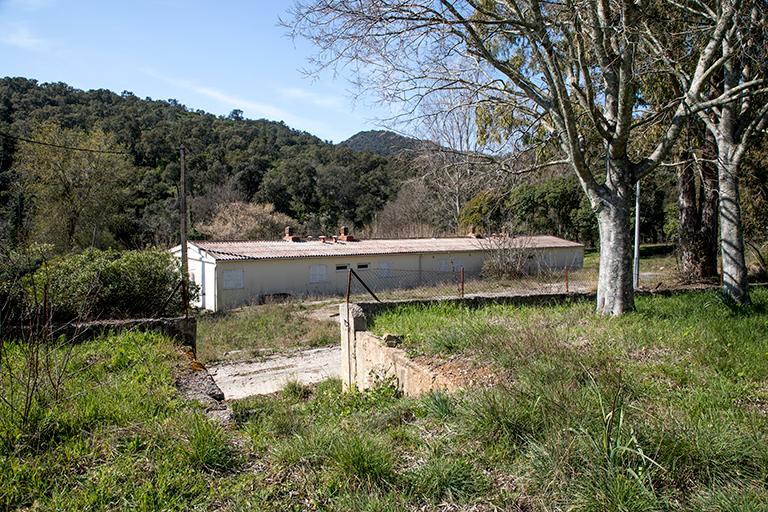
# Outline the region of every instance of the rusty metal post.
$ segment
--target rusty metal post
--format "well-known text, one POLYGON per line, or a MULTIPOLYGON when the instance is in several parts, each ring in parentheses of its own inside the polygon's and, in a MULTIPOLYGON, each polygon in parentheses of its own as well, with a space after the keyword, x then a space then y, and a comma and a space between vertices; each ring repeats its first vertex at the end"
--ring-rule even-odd
POLYGON ((465 270, 463 266, 460 269, 460 297, 463 298, 464 296, 465 274, 465 270))
POLYGON ((349 304, 350 300, 351 287, 352 273, 352 268, 348 269, 348 280, 346 294, 346 303, 349 304))
POLYGON ((565 269, 565 289, 566 293, 569 293, 569 266, 566 266, 565 269))
POLYGON ((354 276, 357 280, 364 288, 377 302, 381 302, 381 301, 372 290, 360 277, 355 271, 350 268, 350 274, 354 276))

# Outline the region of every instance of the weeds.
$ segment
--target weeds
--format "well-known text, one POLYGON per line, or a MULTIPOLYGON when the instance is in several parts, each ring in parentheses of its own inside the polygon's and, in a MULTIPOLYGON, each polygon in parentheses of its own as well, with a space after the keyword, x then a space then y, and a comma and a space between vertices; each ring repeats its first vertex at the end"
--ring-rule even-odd
POLYGON ((488 488, 488 482, 479 469, 465 459, 448 457, 443 456, 430 459, 427 463, 415 470, 411 476, 411 484, 415 494, 433 503, 438 503, 445 500, 452 501, 464 501, 471 498, 481 496, 488 488))
POLYGON ((188 456, 190 464, 194 467, 210 471, 222 471, 233 468, 236 462, 233 450, 229 443, 229 437, 220 425, 214 423, 201 414, 197 414, 192 417, 189 439, 188 456))
POLYGON ((393 483, 395 476, 394 465, 391 450, 382 439, 370 435, 344 432, 340 434, 335 440, 330 451, 330 458, 333 463, 340 471, 346 480, 355 485, 361 485, 367 488, 384 486, 393 483))
POLYGON ((424 395, 420 402, 420 409, 424 415, 434 417, 443 420, 453 416, 455 412, 454 404, 452 398, 444 392, 440 391, 432 391, 424 395))
POLYGON ((338 326, 335 322, 314 320, 306 316, 306 310, 302 306, 294 304, 276 304, 248 307, 235 311, 218 313, 201 317, 198 323, 198 358, 205 363, 221 360, 254 358, 266 356, 276 351, 294 348, 319 347, 338 343, 338 326))
MULTIPOLYGON (((475 311, 445 307, 416 311, 405 308, 377 326, 403 335, 415 350, 429 351, 430 337, 458 326, 489 324, 489 329, 465 328, 461 346, 451 346, 451 355, 495 363, 515 375, 507 385, 452 393, 434 392, 418 398, 404 397, 384 381, 371 390, 343 392, 339 379, 329 379, 311 388, 294 383, 281 393, 233 402, 236 423, 228 430, 204 418, 197 407, 179 398, 173 387, 173 371, 178 359, 171 342, 163 337, 132 333, 83 343, 74 347, 58 401, 45 401, 28 423, 33 436, 19 436, 0 453, 0 509, 111 510, 115 509, 348 510, 392 511, 437 509, 739 511, 768 510, 768 424, 763 401, 766 379, 765 314, 736 315, 714 303, 711 293, 669 297, 638 297, 638 313, 615 319, 596 319, 588 304, 517 308, 498 306, 475 311)), ((758 305, 768 303, 767 291, 756 289, 752 297, 758 305)))

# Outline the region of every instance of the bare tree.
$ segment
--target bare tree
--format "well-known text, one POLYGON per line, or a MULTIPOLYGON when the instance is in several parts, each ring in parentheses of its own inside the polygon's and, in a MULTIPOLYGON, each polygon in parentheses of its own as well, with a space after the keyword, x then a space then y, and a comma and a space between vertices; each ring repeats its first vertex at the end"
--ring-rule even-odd
POLYGON ((380 238, 427 237, 443 236, 447 234, 449 229, 440 217, 442 209, 434 200, 431 195, 432 191, 422 179, 408 181, 403 184, 396 197, 387 203, 384 207, 376 216, 373 222, 360 231, 360 236, 364 238, 380 238))
POLYGON ((259 239, 268 240, 279 239, 286 225, 296 225, 295 220, 284 214, 275 211, 274 206, 268 203, 262 204, 235 201, 233 202, 220 204, 210 222, 198 224, 196 228, 202 233, 213 239, 230 240, 249 240, 259 239))
POLYGON ((663 23, 644 24, 644 3, 627 0, 582 0, 544 3, 539 0, 316 0, 299 2, 293 7, 290 25, 294 35, 308 38, 320 48, 314 65, 322 67, 350 64, 358 74, 360 87, 373 87, 386 100, 404 102, 406 113, 416 113, 426 96, 452 88, 467 91, 482 99, 477 104, 491 113, 487 120, 516 143, 525 144, 530 140, 550 141, 557 147, 557 155, 540 165, 566 163, 573 169, 597 216, 600 234, 600 261, 597 312, 617 315, 634 308, 631 265, 628 200, 633 183, 654 170, 670 153, 688 117, 728 101, 759 83, 746 83, 723 91, 717 98, 702 99, 708 81, 730 57, 730 48, 722 44, 743 8, 741 1, 666 0, 665 8, 685 14, 701 5, 713 15, 696 21, 688 32, 679 34, 679 44, 695 53, 680 96, 664 109, 671 113, 664 126, 657 127, 655 144, 641 155, 635 152, 640 127, 659 120, 658 112, 643 112, 640 100, 639 77, 654 73, 654 30, 663 29, 663 23), (605 170, 594 159, 595 147, 605 147, 605 170), (700 45, 685 44, 693 37, 704 42, 700 45))
POLYGON ((477 98, 463 96, 460 91, 448 91, 425 100, 420 126, 421 138, 431 142, 422 145, 415 155, 414 166, 421 171, 421 178, 439 206, 439 214, 444 217, 444 224, 453 234, 459 234, 461 211, 466 202, 480 191, 504 186, 514 174, 504 145, 493 145, 481 140, 477 133, 477 121, 475 113, 477 98))

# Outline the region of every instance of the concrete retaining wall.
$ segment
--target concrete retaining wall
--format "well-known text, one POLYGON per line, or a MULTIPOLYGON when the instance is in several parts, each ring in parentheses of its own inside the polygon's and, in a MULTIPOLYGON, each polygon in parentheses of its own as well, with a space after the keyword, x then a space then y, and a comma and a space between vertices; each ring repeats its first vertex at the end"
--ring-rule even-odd
POLYGON ((89 340, 110 332, 119 332, 129 330, 151 331, 160 333, 175 339, 181 345, 189 347, 196 353, 196 317, 179 317, 177 318, 145 319, 115 320, 107 320, 68 325, 56 330, 56 335, 62 335, 76 342, 89 340))
POLYGON ((411 360, 402 349, 387 346, 384 340, 368 331, 365 316, 361 307, 355 304, 340 304, 340 319, 342 346, 342 380, 345 390, 354 386, 360 389, 367 389, 379 381, 392 379, 403 394, 410 396, 414 396, 436 389, 452 390, 459 388, 451 380, 435 371, 411 360))
MULTIPOLYGON (((520 305, 552 304, 583 300, 595 300, 596 293, 559 293, 554 294, 520 295, 479 295, 463 297, 417 300, 407 300, 350 304, 340 304, 339 315, 342 351, 342 381, 345 389, 355 386, 359 389, 367 389, 380 379, 394 379, 398 387, 405 395, 416 395, 436 389, 452 390, 461 387, 439 372, 411 360, 402 349, 388 346, 384 340, 367 330, 367 317, 404 305, 429 305, 450 303, 475 308, 493 304, 520 305)), ((679 293, 711 291, 717 286, 691 286, 672 290, 640 291, 636 295, 658 295, 667 296, 679 293)))

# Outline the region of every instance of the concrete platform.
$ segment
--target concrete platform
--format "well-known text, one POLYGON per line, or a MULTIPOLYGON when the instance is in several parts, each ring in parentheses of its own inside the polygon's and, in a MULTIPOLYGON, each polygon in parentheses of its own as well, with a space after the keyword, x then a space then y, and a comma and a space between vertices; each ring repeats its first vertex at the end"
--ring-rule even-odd
POLYGON ((291 353, 278 355, 255 361, 240 361, 215 364, 208 367, 209 373, 224 394, 225 400, 230 400, 244 398, 249 396, 269 394, 281 390, 289 380, 307 384, 316 383, 331 377, 340 377, 341 369, 341 346, 334 346, 303 350, 291 353))

